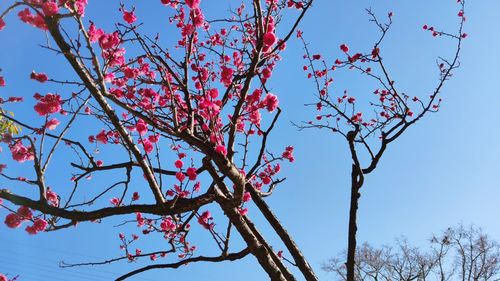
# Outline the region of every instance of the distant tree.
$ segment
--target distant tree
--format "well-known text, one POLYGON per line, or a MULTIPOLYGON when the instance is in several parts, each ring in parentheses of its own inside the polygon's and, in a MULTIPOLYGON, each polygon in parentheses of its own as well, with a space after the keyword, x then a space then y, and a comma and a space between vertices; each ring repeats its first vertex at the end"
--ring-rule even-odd
MULTIPOLYGON (((406 239, 396 240, 396 247, 384 246, 379 249, 373 247, 366 243, 356 249, 355 274, 355 280, 404 281, 417 280, 415 281, 434 280, 491 281, 500 279, 500 246, 497 241, 493 240, 483 233, 481 229, 472 226, 466 227, 460 225, 443 231, 440 235, 430 237, 428 249, 422 249, 409 245, 406 239)), ((341 280, 347 280, 347 274, 345 262, 346 254, 344 251, 339 257, 331 259, 322 266, 323 270, 334 273, 341 280)))
POLYGON ((386 63, 385 58, 390 56, 390 52, 384 52, 384 41, 393 23, 393 12, 388 12, 386 21, 381 21, 371 10, 367 9, 370 20, 380 30, 380 35, 369 50, 364 52, 351 49, 347 44, 341 44, 339 48, 343 55, 332 63, 327 55, 315 54, 308 43, 301 37, 304 45, 306 62, 304 69, 308 78, 314 80, 316 102, 309 104, 317 109, 318 114, 314 120, 298 125, 299 129, 325 129, 340 135, 346 140, 352 161, 348 234, 348 243, 346 260, 347 270, 347 280, 354 281, 357 223, 357 214, 361 192, 366 176, 374 171, 390 144, 399 138, 411 127, 429 113, 438 112, 441 102, 440 94, 446 81, 452 77, 454 70, 460 66, 459 58, 463 40, 468 36, 463 31, 465 20, 465 0, 451 1, 457 3, 458 27, 455 32, 447 32, 430 25, 423 25, 423 30, 430 33, 432 37, 451 39, 452 43, 451 53, 448 58, 441 56, 436 60, 438 77, 437 83, 430 93, 405 93, 394 79, 394 74, 386 63), (362 97, 351 95, 348 90, 335 89, 334 77, 336 72, 343 69, 352 70, 368 80, 367 85, 376 85, 366 92, 361 93, 362 97))

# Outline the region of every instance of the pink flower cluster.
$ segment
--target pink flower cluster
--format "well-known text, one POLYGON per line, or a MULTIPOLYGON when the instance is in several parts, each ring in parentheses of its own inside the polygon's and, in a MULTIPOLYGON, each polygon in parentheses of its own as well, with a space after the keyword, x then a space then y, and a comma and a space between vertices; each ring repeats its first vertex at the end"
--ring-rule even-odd
POLYGON ((50 1, 48 1, 42 4, 42 9, 45 15, 45 16, 49 17, 58 14, 58 8, 59 10, 57 3, 50 1))
POLYGON ((209 230, 213 229, 213 228, 215 224, 212 222, 211 222, 213 219, 210 212, 208 211, 204 211, 198 218, 198 223, 201 225, 205 228, 209 230))
POLYGON ((133 10, 131 11, 123 10, 123 18, 126 22, 130 24, 134 23, 137 19, 133 10))
POLYGON ((75 7, 75 12, 79 14, 80 16, 84 16, 85 12, 85 9, 88 3, 88 0, 58 0, 60 6, 64 6, 70 10, 71 11, 73 11, 73 7, 75 7))
POLYGON ((34 98, 39 101, 38 102, 34 107, 35 111, 41 116, 46 116, 46 115, 55 113, 61 111, 63 102, 60 95, 49 93, 44 96, 39 95, 41 94, 35 93, 34 98))
POLYGON ((16 162, 22 163, 26 161, 30 161, 34 160, 34 154, 33 150, 31 146, 24 146, 24 145, 21 140, 16 140, 13 144, 9 145, 10 151, 11 151, 13 160, 18 161, 16 162))
MULTIPOLYGON (((5 219, 4 223, 10 228, 17 228, 25 221, 33 220, 33 213, 28 207, 22 206, 18 208, 17 212, 8 214, 5 219)), ((36 218, 31 226, 27 226, 25 230, 30 234, 36 234, 45 230, 48 224, 44 219, 36 218)))
POLYGON ((42 73, 37 73, 34 71, 32 71, 31 75, 30 73, 30 78, 39 82, 42 83, 46 82, 48 80, 48 76, 46 74, 42 73))
POLYGON ((29 9, 30 8, 25 8, 25 9, 19 12, 18 15, 21 21, 22 21, 35 27, 39 28, 43 30, 48 30, 45 20, 41 14, 39 14, 33 15, 29 9))
POLYGON ((295 158, 294 159, 293 153, 294 149, 293 146, 287 146, 282 154, 282 157, 285 159, 289 160, 289 162, 294 162, 295 158))
POLYGON ((49 204, 55 207, 58 207, 59 205, 59 197, 56 193, 52 191, 50 187, 48 187, 46 191, 46 198, 49 204))
POLYGON ((224 84, 225 87, 229 87, 231 84, 232 83, 234 70, 225 66, 222 66, 221 69, 221 77, 220 81, 224 84))

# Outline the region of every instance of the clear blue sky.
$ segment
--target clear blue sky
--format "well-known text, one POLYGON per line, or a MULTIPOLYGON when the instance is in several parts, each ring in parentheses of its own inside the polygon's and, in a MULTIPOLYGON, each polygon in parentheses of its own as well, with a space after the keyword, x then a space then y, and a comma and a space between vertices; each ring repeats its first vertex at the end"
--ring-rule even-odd
MULTIPOLYGON (((461 66, 442 91, 444 99, 440 112, 426 117, 389 148, 376 171, 366 178, 359 209, 359 240, 378 245, 391 243, 396 236, 404 235, 418 245, 424 245, 430 234, 461 222, 480 226, 496 240, 500 240, 499 208, 500 188, 500 174, 498 170, 500 127, 498 123, 500 58, 497 54, 500 47, 498 14, 500 2, 493 0, 471 1, 467 3, 466 39, 461 57, 461 66)), ((272 134, 272 145, 278 149, 290 144, 295 146, 296 163, 285 166, 282 174, 288 178, 268 202, 299 245, 322 280, 334 280, 320 269, 321 262, 343 250, 347 243, 347 226, 350 162, 346 144, 339 136, 323 131, 298 131, 289 123, 312 119, 315 113, 302 105, 313 101, 313 84, 305 78, 302 69, 302 48, 298 40, 291 40, 284 55, 284 63, 274 72, 271 84, 272 91, 280 97, 280 105, 284 111, 278 127, 272 134)), ((450 49, 420 29, 424 23, 441 26, 453 31, 457 21, 457 7, 452 0, 394 1, 346 1, 318 0, 300 26, 312 48, 333 60, 340 55, 338 47, 341 43, 365 50, 370 48, 377 31, 368 21, 364 9, 370 7, 381 16, 392 10, 394 14, 394 27, 386 41, 384 55, 398 84, 410 95, 427 95, 436 83, 435 57, 439 54, 450 54, 450 49)), ((21 275, 20 280, 109 280, 142 264, 126 263, 90 268, 58 269, 58 261, 80 262, 110 258, 119 255, 117 233, 122 230, 112 227, 119 219, 99 224, 82 224, 78 228, 29 236, 21 229, 11 230, 0 224, 0 272, 21 275)), ((20 95, 29 99, 35 91, 58 90, 54 85, 40 87, 26 78, 33 68, 54 76, 68 77, 67 68, 63 60, 38 47, 46 39, 41 32, 21 23, 12 15, 7 18, 7 28, 0 33, 0 66, 10 85, 0 90, 1 96, 20 95), (13 77, 8 74, 25 75, 13 77)), ((266 276, 252 256, 241 261, 216 264, 196 264, 177 270, 159 270, 146 273, 130 280, 241 280, 266 280, 266 276)), ((167 25, 166 11, 155 1, 124 1, 137 4, 137 15, 147 32, 155 32, 167 25)), ((119 1, 101 1, 91 0, 86 14, 99 25, 110 29, 113 21, 119 18, 119 1)), ((356 92, 358 100, 362 100, 363 86, 358 76, 338 74, 338 87, 356 92)), ((205 0, 202 4, 208 17, 219 15, 240 1, 205 0)), ((282 247, 262 219, 251 209, 249 213, 277 250, 282 247)), ((211 248, 209 240, 200 240, 199 248, 211 248)), ((13 166, 9 172, 21 174, 22 166, 13 166)), ((1 11, 12 1, 1 1, 1 11)), ((4 152, 1 156, 3 161, 9 155, 4 152)), ((2 189, 7 183, 2 179, 0 183, 2 189)), ((0 211, 2 221, 6 212, 0 211)))

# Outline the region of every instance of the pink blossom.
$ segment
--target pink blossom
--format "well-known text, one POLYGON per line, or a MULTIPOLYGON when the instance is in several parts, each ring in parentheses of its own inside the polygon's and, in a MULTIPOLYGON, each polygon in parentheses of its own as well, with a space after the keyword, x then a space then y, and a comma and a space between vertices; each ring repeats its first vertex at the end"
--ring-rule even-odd
POLYGON ((48 187, 46 191, 46 196, 47 200, 51 205, 56 207, 59 206, 59 199, 58 195, 54 192, 52 191, 50 187, 48 187))
POLYGON ((134 192, 132 196, 132 201, 136 201, 139 200, 140 196, 138 192, 134 192))
POLYGON ((195 8, 190 11, 190 16, 195 27, 199 27, 203 26, 204 20, 204 16, 200 8, 195 8))
POLYGON ((351 121, 354 123, 361 123, 362 121, 362 114, 363 113, 359 112, 355 114, 351 117, 351 121))
POLYGON ((226 147, 223 145, 217 145, 215 148, 215 150, 216 152, 221 154, 225 156, 226 156, 227 152, 226 147))
POLYGON ((22 220, 20 216, 14 213, 11 213, 7 215, 4 222, 9 228, 18 228, 20 225, 22 221, 22 220))
POLYGON ((3 76, 0 76, 0 87, 5 87, 6 83, 5 84, 5 80, 3 76))
POLYGON ((139 133, 142 136, 147 133, 148 129, 147 125, 145 121, 141 119, 139 119, 136 125, 136 129, 139 133))
POLYGON ((88 0, 71 0, 73 1, 67 0, 59 0, 59 4, 62 6, 63 6, 66 5, 66 7, 71 10, 73 10, 73 6, 75 7, 76 13, 80 15, 80 16, 84 16, 86 5, 88 4, 88 0), (66 4, 69 2, 69 5, 67 5, 66 4))
POLYGON ((251 194, 249 192, 245 192, 243 195, 243 202, 247 202, 251 200, 251 194))
POLYGON ((99 43, 100 47, 104 50, 113 49, 117 47, 121 42, 121 40, 119 36, 119 33, 115 31, 114 33, 108 34, 103 34, 99 39, 99 43))
POLYGON ((148 139, 143 139, 141 142, 146 153, 151 153, 153 151, 154 147, 150 140, 148 139))
POLYGON ((55 130, 56 128, 60 123, 61 122, 54 118, 49 120, 48 120, 46 124, 46 128, 50 130, 55 130))
POLYGON ((45 231, 46 228, 48 224, 45 220, 39 218, 35 220, 32 226, 28 226, 25 230, 30 234, 33 235, 37 234, 39 232, 45 231))
POLYGON ((187 6, 192 9, 197 9, 200 4, 201 0, 187 0, 185 1, 187 6))
POLYGON ((102 144, 107 144, 108 140, 108 138, 105 130, 102 130, 102 131, 98 133, 95 137, 95 139, 99 142, 104 143, 102 144))
POLYGON ((176 174, 176 178, 179 182, 183 182, 186 176, 185 174, 181 172, 177 172, 176 174))
POLYGON ((0 19, 0 31, 3 30, 6 25, 3 19, 1 17, 0 19))
POLYGON ((197 172, 195 168, 191 167, 189 167, 188 169, 187 167, 186 173, 189 179, 189 180, 193 181, 196 180, 197 176, 197 172))
POLYGON ((35 111, 41 116, 43 116, 61 111, 62 100, 61 99, 60 95, 48 93, 48 94, 44 96, 40 96, 38 103, 34 106, 35 111))
POLYGON ((223 66, 220 68, 222 69, 221 74, 221 79, 220 81, 227 87, 232 84, 233 69, 223 66))
POLYGON ((43 83, 47 81, 48 80, 48 76, 46 74, 42 73, 37 73, 34 71, 33 70, 30 76, 31 79, 36 80, 41 83, 43 83))
POLYGON ((120 200, 118 198, 114 197, 115 198, 110 199, 110 203, 116 207, 118 207, 120 204, 120 200))
POLYGON ((57 3, 49 1, 42 4, 42 9, 45 15, 45 16, 49 17, 57 14, 58 12, 58 8, 57 3))
POLYGON ((34 160, 34 154, 31 146, 27 147, 23 145, 21 141, 16 141, 16 143, 15 144, 10 146, 10 150, 12 154, 12 158, 16 161, 20 163, 22 163, 26 161, 30 161, 34 160))
POLYGON ((168 218, 164 219, 160 225, 161 229, 164 231, 174 231, 176 229, 176 225, 169 216, 168 218))
POLYGON ((276 35, 272 32, 267 32, 263 37, 263 42, 265 46, 271 46, 276 43, 277 39, 276 35))
POLYGON ((101 160, 97 160, 96 163, 97 166, 99 167, 103 166, 103 161, 101 160))
POLYGON ((240 215, 245 216, 248 212, 248 208, 239 208, 238 211, 240 214, 240 215))
POLYGON ((22 21, 35 27, 39 28, 43 30, 47 30, 48 29, 44 19, 42 15, 38 14, 34 15, 30 12, 29 8, 25 8, 25 9, 19 12, 18 15, 21 20, 22 21))
POLYGON ((90 25, 88 31, 89 38, 90 42, 95 42, 99 40, 99 38, 105 34, 103 30, 101 29, 97 29, 92 21, 91 20, 90 25))
POLYGON ((198 218, 198 223, 202 225, 204 228, 208 229, 212 229, 214 225, 214 224, 209 222, 213 219, 210 212, 208 211, 204 211, 198 218))
POLYGON ((290 162, 294 162, 295 159, 293 155, 293 150, 294 150, 293 146, 290 146, 286 147, 284 152, 282 153, 282 157, 285 159, 289 160, 290 162))
POLYGON ((347 53, 349 50, 348 46, 346 44, 342 44, 341 46, 340 44, 340 48, 343 52, 347 53))
POLYGON ((0 281, 8 281, 7 277, 3 274, 0 273, 0 281))
POLYGON ((272 70, 269 68, 264 68, 262 71, 262 75, 264 79, 268 79, 270 78, 272 74, 272 70))
POLYGON ((134 11, 130 11, 130 12, 126 10, 123 10, 123 18, 126 22, 130 24, 134 23, 137 19, 137 17, 135 15, 134 11))
POLYGON ((32 212, 29 208, 25 206, 22 206, 18 208, 17 213, 22 219, 23 220, 31 220, 33 216, 32 212))
POLYGON ((268 93, 264 99, 263 102, 269 112, 273 112, 278 106, 279 102, 277 96, 274 95, 270 93, 268 93))
POLYGON ((174 166, 179 169, 181 169, 183 167, 183 163, 182 160, 179 159, 174 162, 174 166))

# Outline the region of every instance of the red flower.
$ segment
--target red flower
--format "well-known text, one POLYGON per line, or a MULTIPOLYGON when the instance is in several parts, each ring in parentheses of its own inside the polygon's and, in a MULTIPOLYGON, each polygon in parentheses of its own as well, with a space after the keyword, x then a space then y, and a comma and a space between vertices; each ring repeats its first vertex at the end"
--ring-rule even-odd
POLYGON ((183 172, 177 172, 176 174, 176 178, 179 182, 183 182, 186 176, 183 172))
POLYGON ((10 228, 15 228, 19 227, 22 221, 21 217, 18 215, 14 213, 11 213, 6 216, 5 221, 4 223, 10 228))
POLYGON ((18 208, 17 213, 23 220, 31 220, 33 216, 32 212, 29 208, 25 206, 22 206, 18 208))
POLYGON ((34 222, 33 226, 36 230, 40 232, 45 230, 48 224, 45 220, 41 219, 36 219, 34 222))
POLYGON ((245 192, 243 195, 243 202, 247 202, 251 200, 251 194, 249 192, 245 192))
POLYGON ((174 166, 179 169, 181 169, 183 166, 183 162, 179 159, 174 162, 174 166))
POLYGON ((31 79, 36 80, 41 83, 43 83, 47 81, 48 79, 47 75, 43 73, 37 73, 34 71, 33 70, 30 76, 31 79))
POLYGON ((34 106, 35 111, 41 116, 43 116, 54 113, 59 112, 61 109, 62 101, 60 95, 48 93, 48 94, 39 98, 39 102, 34 106))
POLYGON ((34 154, 31 146, 27 147, 23 145, 24 144, 20 141, 16 141, 15 144, 10 146, 10 150, 12 154, 12 158, 16 161, 20 163, 22 163, 26 161, 30 161, 34 160, 34 154))
POLYGON ((346 44, 342 44, 341 46, 340 44, 340 48, 343 52, 347 53, 349 50, 348 46, 346 44))
POLYGON ((276 35, 272 32, 267 32, 263 37, 263 41, 264 45, 269 46, 271 46, 276 43, 277 39, 276 35))
POLYGON ((287 147, 286 147, 284 152, 282 153, 282 157, 290 161, 290 162, 294 162, 295 159, 293 155, 293 150, 294 150, 293 146, 289 146, 287 147))
POLYGON ((220 68, 222 69, 221 74, 221 79, 220 81, 227 87, 232 83, 233 69, 223 66, 220 68))
POLYGON ((279 102, 277 97, 274 95, 270 93, 268 93, 264 99, 263 102, 269 112, 273 112, 278 106, 279 102))
POLYGON ((110 49, 116 48, 121 42, 118 31, 113 33, 109 34, 103 34, 99 39, 99 44, 101 47, 101 48, 105 50, 110 49))
POLYGON ((98 133, 95 137, 95 138, 97 141, 102 143, 103 144, 107 144, 108 140, 108 138, 105 130, 102 130, 102 131, 98 133))
POLYGON ((215 148, 215 150, 216 152, 221 154, 225 156, 226 156, 227 152, 226 147, 223 145, 217 145, 215 148))
POLYGON ((127 23, 131 24, 135 22, 137 18, 134 13, 134 11, 130 11, 123 10, 123 18, 127 23))
POLYGON ((139 200, 140 196, 138 192, 134 192, 132 196, 132 201, 136 201, 139 200))
POLYGON ((53 2, 47 2, 43 3, 42 7, 43 13, 44 11, 45 16, 49 17, 57 14, 58 12, 58 8, 57 3, 53 2))
POLYGON ((214 224, 209 222, 213 219, 210 212, 208 211, 204 211, 198 218, 198 223, 200 224, 207 229, 212 229, 214 225, 214 224))
POLYGON ((186 173, 189 178, 189 180, 193 181, 196 180, 197 176, 197 173, 195 168, 191 167, 189 169, 188 167, 186 173))
POLYGON ((198 8, 198 7, 200 4, 201 0, 187 0, 185 1, 187 6, 192 9, 198 8))
POLYGON ((199 27, 203 26, 204 20, 204 16, 200 8, 195 8, 190 11, 190 16, 195 27, 199 27))
POLYGON ((49 130, 55 130, 56 128, 60 123, 61 122, 54 118, 49 120, 48 120, 45 127, 49 130))

